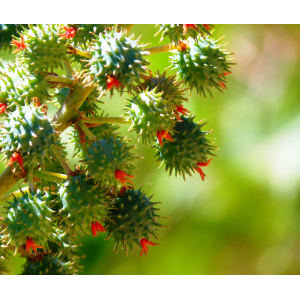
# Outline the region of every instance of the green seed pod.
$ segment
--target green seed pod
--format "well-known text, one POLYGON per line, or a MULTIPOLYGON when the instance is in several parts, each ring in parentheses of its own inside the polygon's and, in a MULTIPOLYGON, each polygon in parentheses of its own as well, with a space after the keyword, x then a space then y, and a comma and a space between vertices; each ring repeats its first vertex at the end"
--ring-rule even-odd
POLYGON ((194 87, 199 95, 203 94, 206 98, 205 90, 212 96, 211 89, 215 88, 222 92, 222 88, 225 88, 226 81, 225 76, 230 73, 230 66, 234 63, 230 63, 228 57, 231 53, 224 52, 218 44, 217 44, 219 40, 214 40, 208 35, 203 36, 198 34, 197 41, 191 38, 188 39, 188 42, 182 51, 176 50, 172 50, 173 54, 171 58, 172 67, 177 70, 177 74, 178 78, 182 79, 189 85, 191 92, 194 87))
POLYGON ((27 105, 21 106, 17 105, 17 109, 13 112, 8 114, 3 123, 0 129, 0 146, 7 162, 10 160, 15 152, 19 153, 23 159, 25 169, 36 166, 38 163, 44 167, 46 160, 51 161, 53 156, 49 146, 57 144, 61 149, 61 146, 55 134, 55 125, 50 118, 45 115, 41 107, 35 107, 33 104, 27 105))
POLYGON ((159 93, 163 92, 163 99, 166 100, 172 104, 176 106, 181 106, 183 101, 188 101, 188 99, 187 98, 183 96, 185 90, 189 90, 187 89, 180 89, 182 82, 178 82, 175 78, 176 76, 177 75, 173 76, 166 77, 166 72, 165 72, 161 75, 158 70, 158 73, 153 76, 151 72, 150 71, 150 76, 145 76, 144 79, 143 83, 139 86, 142 91, 148 90, 146 89, 152 90, 156 87, 156 92, 159 93))
POLYGON ((61 67, 63 70, 63 61, 68 60, 67 56, 68 52, 68 48, 70 41, 69 39, 63 39, 60 35, 63 31, 59 25, 46 25, 38 24, 37 26, 29 25, 29 29, 23 28, 23 31, 19 33, 21 37, 16 41, 21 42, 23 38, 24 49, 19 51, 17 55, 20 62, 26 65, 30 71, 46 71, 51 70, 52 73, 54 69, 61 67))
POLYGON ((133 35, 127 37, 126 32, 128 31, 121 29, 119 32, 115 27, 111 30, 106 30, 105 33, 101 33, 99 36, 95 35, 95 39, 89 50, 89 52, 93 57, 88 61, 87 68, 89 68, 89 74, 93 75, 95 80, 103 90, 110 90, 113 96, 113 85, 108 85, 108 79, 111 77, 116 80, 114 85, 120 84, 121 94, 122 94, 125 85, 130 93, 132 88, 134 88, 134 83, 140 84, 141 76, 149 63, 143 56, 149 54, 142 49, 147 45, 139 45, 137 40, 133 40, 133 35))
POLYGON ((113 200, 110 206, 111 208, 108 215, 108 220, 104 223, 108 233, 107 240, 111 237, 114 239, 114 251, 118 251, 120 244, 127 254, 129 248, 132 252, 135 246, 141 247, 140 240, 144 238, 149 240, 153 237, 158 239, 158 235, 159 229, 166 226, 162 225, 157 222, 157 218, 161 218, 154 212, 159 209, 153 207, 156 203, 151 202, 152 195, 149 199, 143 191, 142 193, 141 188, 138 190, 128 189, 124 194, 113 200))
POLYGON ((157 132, 162 130, 167 131, 171 134, 173 133, 173 127, 176 122, 173 112, 176 106, 169 101, 164 98, 163 92, 159 93, 156 93, 156 88, 149 92, 148 90, 136 96, 133 100, 129 100, 129 104, 125 108, 126 112, 130 117, 132 124, 129 130, 131 131, 135 131, 138 136, 142 138, 143 144, 155 142, 157 137, 157 132))
POLYGON ((128 172, 127 176, 135 177, 131 175, 133 169, 135 168, 131 163, 138 158, 140 158, 133 155, 129 150, 135 147, 133 146, 128 147, 127 144, 130 141, 125 138, 118 139, 116 134, 112 135, 114 136, 109 136, 104 139, 98 141, 93 143, 90 143, 88 148, 85 148, 85 157, 82 162, 89 169, 90 175, 94 178, 96 182, 101 182, 101 184, 107 184, 109 187, 114 186, 116 190, 118 185, 121 181, 124 185, 127 180, 121 180, 117 179, 118 175, 115 173, 118 171, 128 172))
POLYGON ((28 258, 24 266, 23 267, 23 271, 21 275, 72 275, 74 274, 73 263, 69 261, 70 262, 65 262, 65 263, 60 260, 60 256, 59 254, 55 255, 40 253, 42 254, 40 254, 33 258, 28 258))
MULTIPOLYGON (((18 247, 23 244, 28 244, 28 239, 32 239, 37 246, 42 247, 49 252, 48 240, 55 242, 55 233, 52 215, 54 211, 50 209, 46 196, 38 190, 36 193, 28 193, 21 190, 22 194, 22 197, 14 197, 14 201, 10 203, 8 207, 6 207, 7 211, 7 217, 3 220, 5 239, 9 244, 18 247)), ((32 251, 28 247, 28 251, 32 251)))
POLYGON ((177 45, 179 44, 179 41, 182 41, 190 37, 196 40, 198 34, 210 34, 209 32, 211 25, 195 24, 156 24, 158 25, 155 25, 160 27, 158 32, 154 35, 156 36, 161 33, 162 33, 161 37, 160 42, 166 37, 170 37, 170 43, 174 43, 173 42, 177 45))
POLYGON ((60 210, 58 215, 71 232, 72 231, 75 236, 78 233, 84 234, 85 233, 89 234, 92 222, 99 221, 99 222, 107 217, 107 208, 106 191, 101 185, 95 184, 94 180, 90 179, 84 174, 79 173, 69 179, 63 184, 61 186, 58 192, 59 202, 62 208, 60 210))
POLYGON ((205 136, 211 132, 201 130, 206 123, 194 123, 195 116, 184 117, 182 114, 181 121, 177 122, 174 128, 174 134, 172 135, 173 141, 164 140, 163 146, 158 142, 153 146, 157 148, 157 162, 165 163, 165 170, 168 171, 170 176, 174 168, 175 172, 175 176, 178 172, 185 180, 185 174, 192 175, 191 172, 195 172, 195 169, 199 167, 198 163, 208 162, 208 155, 215 155, 209 151, 216 149, 205 136))
POLYGON ((41 103, 45 103, 46 100, 49 100, 50 96, 48 92, 47 80, 45 80, 44 75, 33 72, 29 72, 23 67, 19 65, 13 64, 11 65, 0 62, 0 102, 8 105, 7 111, 13 111, 16 107, 14 103, 15 101, 20 105, 25 105, 26 99, 29 103, 33 97, 37 97, 41 103))

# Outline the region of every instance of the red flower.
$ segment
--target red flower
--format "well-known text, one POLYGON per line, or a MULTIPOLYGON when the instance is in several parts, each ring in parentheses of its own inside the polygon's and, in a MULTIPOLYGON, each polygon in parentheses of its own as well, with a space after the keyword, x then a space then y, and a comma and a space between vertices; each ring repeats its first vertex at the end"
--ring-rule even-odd
POLYGON ((223 89, 226 88, 227 89, 226 85, 222 82, 218 83, 218 85, 220 85, 223 89))
POLYGON ((177 119, 180 120, 180 116, 179 113, 184 115, 187 116, 190 112, 186 109, 182 106, 184 105, 179 105, 181 106, 176 106, 176 110, 174 110, 174 112, 176 116, 177 119))
POLYGON ((61 27, 65 30, 65 33, 61 34, 58 35, 60 36, 64 39, 74 38, 74 37, 76 33, 76 28, 70 27, 69 27, 63 26, 65 27, 61 27))
POLYGON ((150 241, 149 241, 145 238, 144 238, 140 240, 140 242, 142 249, 140 256, 142 256, 143 253, 145 253, 145 257, 149 251, 147 246, 148 244, 153 246, 158 245, 159 245, 158 243, 154 243, 150 241))
POLYGON ((201 163, 199 162, 197 163, 198 167, 196 168, 195 166, 195 170, 198 172, 199 172, 200 175, 202 180, 204 181, 205 176, 206 176, 200 167, 204 167, 209 165, 209 164, 212 159, 210 159, 206 162, 201 163))
POLYGON ((121 182, 126 188, 128 188, 126 184, 124 183, 127 182, 128 182, 132 184, 133 186, 133 182, 125 177, 134 178, 135 176, 127 174, 126 172, 120 170, 116 170, 115 173, 115 178, 121 182))
POLYGON ((98 236, 97 232, 104 232, 106 231, 105 227, 104 227, 99 223, 96 221, 91 223, 91 228, 93 236, 98 236))
POLYGON ((20 154, 16 152, 14 152, 11 157, 7 166, 11 166, 13 168, 14 161, 15 162, 17 162, 20 167, 22 171, 24 171, 23 160, 21 154, 20 154))
POLYGON ((13 52, 16 53, 26 48, 27 47, 23 41, 23 36, 21 36, 20 41, 18 41, 14 39, 12 40, 11 44, 17 47, 17 49, 13 52))
POLYGON ((211 26, 206 24, 203 24, 203 25, 207 31, 211 30, 211 26))
POLYGON ((107 90, 111 90, 114 87, 119 88, 120 85, 124 87, 126 87, 114 77, 108 76, 107 79, 107 90))
POLYGON ((0 103, 0 114, 4 113, 6 109, 7 105, 7 104, 0 103))
POLYGON ((168 131, 160 130, 162 131, 157 131, 157 137, 161 146, 163 146, 163 142, 162 139, 164 138, 168 140, 173 142, 173 140, 172 136, 168 134, 168 131))
POLYGON ((37 252, 37 248, 44 248, 41 246, 36 245, 36 244, 33 239, 34 238, 28 238, 26 242, 26 250, 30 256, 31 252, 31 248, 32 249, 36 252, 37 252))
POLYGON ((198 29, 196 25, 197 24, 183 24, 183 33, 185 36, 186 32, 187 34, 188 28, 193 28, 197 30, 198 32, 198 29))

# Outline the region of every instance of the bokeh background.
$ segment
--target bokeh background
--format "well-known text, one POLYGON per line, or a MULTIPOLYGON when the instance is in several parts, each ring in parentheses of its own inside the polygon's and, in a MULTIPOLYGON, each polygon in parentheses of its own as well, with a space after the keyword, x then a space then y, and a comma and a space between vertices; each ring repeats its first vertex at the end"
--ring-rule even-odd
MULTIPOLYGON (((182 177, 168 176, 163 167, 157 169, 155 150, 139 144, 136 153, 145 158, 135 163, 138 168, 135 174, 134 182, 136 189, 142 185, 148 195, 154 194, 153 201, 162 201, 160 215, 171 218, 160 220, 171 229, 161 229, 160 245, 155 247, 149 246, 149 256, 139 258, 139 249, 127 256, 122 249, 117 254, 112 252, 113 240, 106 241, 103 234, 97 237, 85 236, 78 238, 82 245, 79 251, 87 257, 81 261, 85 267, 83 274, 260 274, 300 274, 300 25, 215 25, 214 38, 225 36, 222 42, 227 44, 225 48, 230 52, 236 52, 234 61, 238 64, 232 68, 233 74, 228 76, 227 90, 222 93, 215 91, 213 99, 200 97, 194 92, 185 107, 196 115, 196 121, 203 119, 209 121, 205 129, 213 129, 214 133, 210 135, 219 149, 209 166, 203 169, 207 176, 203 182, 198 173, 184 181, 182 177)), ((150 47, 158 46, 159 37, 153 37, 157 29, 154 25, 134 25, 132 31, 137 38, 142 33, 141 43, 151 43, 150 47)), ((121 116, 127 96, 120 97, 116 96, 111 99, 106 97, 107 105, 103 108, 113 116, 121 116)), ((169 66, 168 53, 150 55, 151 71, 163 71, 169 66)), ((25 259, 17 256, 10 259, 11 268, 18 274, 25 259)), ((135 135, 127 132, 129 125, 123 125, 121 130, 136 143, 135 135)), ((0 57, 7 59, 14 59, 14 54, 1 51, 0 57)), ((168 75, 176 74, 169 70, 168 75)), ((71 159, 72 166, 77 162, 71 159)), ((4 169, 1 164, 0 171, 4 169)))

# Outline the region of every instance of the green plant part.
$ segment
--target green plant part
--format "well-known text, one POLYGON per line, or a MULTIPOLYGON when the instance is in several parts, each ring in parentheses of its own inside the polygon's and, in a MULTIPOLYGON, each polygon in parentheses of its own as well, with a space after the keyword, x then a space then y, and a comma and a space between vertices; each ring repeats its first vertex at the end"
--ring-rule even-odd
POLYGON ((27 261, 23 267, 23 271, 21 275, 72 275, 76 272, 73 268, 73 263, 69 261, 70 262, 62 262, 60 259, 60 254, 56 255, 40 253, 40 254, 32 258, 27 258, 27 261))
POLYGON ((206 97, 205 90, 212 96, 211 90, 215 88, 222 92, 225 87, 226 80, 225 76, 231 73, 230 66, 234 64, 230 62, 229 55, 234 54, 232 53, 224 52, 218 42, 222 39, 216 40, 207 35, 198 35, 196 42, 193 38, 189 38, 187 43, 179 50, 172 50, 173 54, 171 57, 171 67, 177 70, 177 76, 184 81, 189 86, 191 91, 195 88, 198 94, 202 94, 206 97))
POLYGON ((98 36, 94 35, 95 39, 89 50, 92 57, 90 60, 86 60, 87 64, 86 67, 89 68, 89 74, 94 76, 94 81, 99 85, 102 90, 110 90, 111 96, 115 87, 120 89, 121 94, 123 93, 125 86, 130 94, 135 83, 139 84, 142 77, 141 76, 147 68, 146 67, 149 63, 143 56, 148 54, 148 52, 143 50, 146 45, 138 45, 139 40, 134 40, 132 34, 129 38, 126 34, 128 32, 122 28, 119 32, 116 27, 108 30, 98 36))
POLYGON ((52 71, 60 66, 63 70, 63 61, 68 61, 68 46, 71 40, 60 37, 62 30, 59 25, 44 25, 38 24, 37 26, 29 25, 29 29, 24 28, 20 33, 20 37, 13 41, 17 48, 14 52, 17 52, 18 61, 28 67, 29 71, 43 71, 47 72, 52 71))
POLYGON ((164 98, 164 92, 156 93, 156 88, 151 91, 147 90, 144 92, 137 95, 134 99, 130 100, 128 104, 125 109, 127 114, 132 122, 132 126, 128 129, 131 131, 135 131, 139 138, 142 138, 143 144, 152 143, 156 141, 158 131, 165 131, 170 133, 168 134, 173 134, 173 127, 176 123, 175 116, 173 112, 176 108, 174 104, 168 100, 171 98, 164 98))
POLYGON ((166 226, 159 224, 156 219, 161 217, 155 213, 158 209, 153 206, 159 203, 150 202, 152 196, 148 198, 144 192, 140 190, 127 189, 127 191, 112 201, 107 221, 105 223, 105 227, 108 233, 107 239, 111 237, 114 239, 114 251, 118 251, 120 245, 128 254, 128 249, 133 251, 136 246, 142 248, 142 255, 143 251, 143 247, 140 240, 145 239, 149 242, 153 237, 158 239, 159 233, 159 229, 166 226))
POLYGON ((106 191, 104 187, 99 184, 95 184, 94 180, 88 178, 86 174, 78 173, 71 177, 63 184, 61 186, 58 192, 59 202, 61 205, 58 216, 61 220, 73 234, 76 235, 79 233, 83 235, 85 233, 90 234, 92 223, 97 222, 102 222, 107 216, 107 208, 106 191))
POLYGON ((25 170, 27 170, 31 167, 35 167, 39 164, 44 166, 47 160, 50 161, 53 155, 49 147, 54 144, 62 148, 57 138, 55 128, 56 125, 46 116, 42 106, 40 107, 35 107, 34 103, 20 107, 16 102, 17 108, 13 113, 8 113, 6 118, 3 122, 0 129, 0 145, 2 148, 2 153, 5 157, 6 163, 13 165, 15 153, 22 158, 25 170))
POLYGON ((117 138, 117 134, 113 134, 113 136, 109 136, 104 139, 89 144, 89 147, 84 149, 86 153, 85 159, 81 162, 87 167, 90 174, 95 180, 96 182, 100 182, 110 187, 114 186, 116 190, 118 185, 120 182, 126 186, 126 182, 133 183, 124 177, 134 178, 132 177, 132 170, 136 168, 132 165, 133 161, 139 158, 133 155, 130 151, 134 146, 127 147, 129 140, 125 138, 119 139, 117 138))
POLYGON ((208 156, 210 155, 214 155, 211 151, 216 149, 206 137, 212 131, 202 131, 202 127, 207 123, 196 123, 192 120, 196 117, 191 115, 188 117, 181 116, 181 120, 177 122, 174 128, 174 134, 172 135, 173 141, 166 140, 162 145, 158 142, 153 146, 157 148, 157 162, 165 163, 165 170, 168 171, 170 176, 175 169, 175 175, 176 177, 178 172, 185 180, 185 175, 187 174, 191 176, 195 170, 200 173, 202 180, 204 180, 204 174, 200 166, 205 166, 209 163, 208 156))
POLYGON ((12 64, 13 65, 6 64, 6 67, 4 64, 0 64, 0 103, 3 103, 7 105, 7 111, 12 111, 16 109, 15 101, 20 105, 24 106, 26 101, 30 102, 33 97, 37 97, 41 103, 45 103, 46 100, 49 100, 50 96, 48 90, 47 80, 45 80, 45 75, 41 74, 33 73, 29 72, 20 65, 12 64))
POLYGON ((150 76, 144 76, 144 82, 138 87, 143 91, 147 90, 152 90, 156 87, 156 92, 159 93, 163 92, 163 99, 169 101, 172 105, 178 106, 182 105, 182 101, 188 101, 188 98, 184 97, 184 92, 189 89, 180 89, 183 82, 179 82, 175 79, 176 75, 172 76, 166 77, 166 71, 162 74, 159 73, 159 70, 154 76, 150 70, 150 76))
POLYGON ((160 43, 165 37, 169 37, 170 41, 170 43, 174 43, 179 46, 179 41, 181 41, 185 40, 189 37, 194 38, 192 39, 197 40, 198 33, 199 34, 210 34, 210 32, 212 25, 200 24, 157 24, 158 27, 159 25, 159 31, 154 35, 156 36, 160 34, 161 32, 161 36, 160 43))
POLYGON ((18 36, 18 29, 20 29, 20 25, 22 25, 24 27, 28 27, 28 25, 26 24, 0 24, 0 50, 4 50, 8 48, 11 50, 11 46, 12 36, 18 36))
POLYGON ((50 209, 46 196, 39 191, 35 193, 22 192, 22 197, 14 197, 14 201, 10 203, 8 207, 6 207, 7 211, 7 217, 3 220, 5 240, 8 244, 11 243, 17 248, 26 243, 26 249, 30 255, 32 248, 35 252, 37 248, 42 248, 46 251, 49 251, 48 241, 55 241, 55 235, 56 233, 54 229, 53 218, 53 210, 50 209))

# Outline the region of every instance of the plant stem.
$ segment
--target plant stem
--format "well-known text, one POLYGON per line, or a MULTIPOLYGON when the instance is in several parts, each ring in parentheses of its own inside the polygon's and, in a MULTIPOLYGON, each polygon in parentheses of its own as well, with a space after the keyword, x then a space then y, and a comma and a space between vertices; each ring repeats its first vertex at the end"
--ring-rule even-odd
POLYGON ((78 124, 82 130, 88 137, 89 139, 93 141, 97 141, 97 137, 94 135, 93 134, 86 126, 81 119, 78 123, 78 124))
POLYGON ((81 120, 85 123, 93 123, 100 124, 104 123, 115 124, 130 124, 133 122, 127 119, 129 118, 121 117, 91 117, 89 118, 84 118, 81 120))
POLYGON ((58 160, 61 165, 64 169, 66 171, 67 175, 72 175, 73 173, 73 172, 66 162, 65 162, 64 158, 63 158, 58 150, 54 144, 53 144, 50 146, 51 150, 55 156, 58 160))
POLYGON ((9 165, 0 176, 0 198, 17 183, 21 178, 17 176, 11 171, 11 167, 9 165))
POLYGON ((53 82, 60 82, 70 84, 72 84, 74 80, 69 78, 57 76, 48 75, 44 78, 47 80, 53 82))
POLYGON ((88 53, 83 51, 76 48, 74 48, 74 53, 75 53, 79 55, 87 58, 89 59, 93 58, 91 57, 93 56, 88 53))
POLYGON ((150 52, 150 54, 154 54, 159 53, 171 51, 171 50, 176 49, 176 48, 175 44, 166 44, 168 45, 159 46, 157 47, 147 48, 144 50, 150 52))
POLYGON ((57 183, 61 183, 65 180, 68 179, 68 176, 64 174, 57 173, 45 171, 40 170, 36 170, 35 172, 34 170, 34 177, 36 177, 49 181, 57 183))
MULTIPOLYGON (((21 190, 16 190, 18 191, 15 191, 2 197, 1 199, 0 197, 0 203, 2 203, 6 201, 10 201, 10 200, 14 199, 14 195, 15 197, 19 197, 23 195, 23 193, 22 194, 21 190)), ((29 191, 29 188, 27 187, 25 187, 23 188, 22 189, 23 192, 27 192, 29 191)))
POLYGON ((63 62, 67 76, 67 77, 72 79, 73 70, 72 69, 70 62, 69 62, 65 60, 63 62))
POLYGON ((29 169, 29 172, 27 174, 28 186, 31 192, 34 192, 35 190, 35 189, 33 181, 33 168, 32 165, 29 169))

